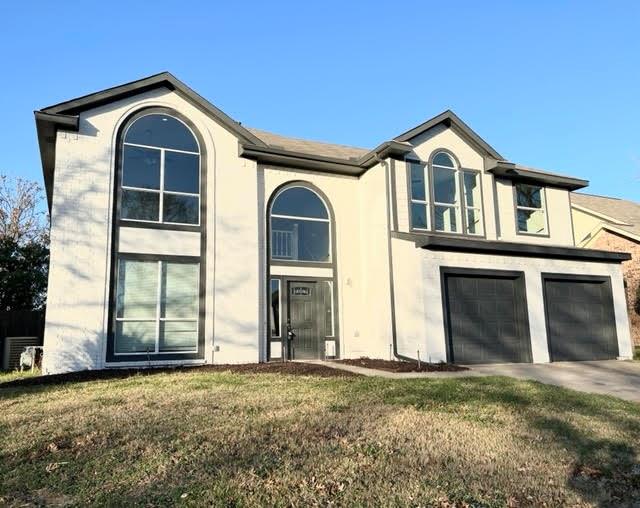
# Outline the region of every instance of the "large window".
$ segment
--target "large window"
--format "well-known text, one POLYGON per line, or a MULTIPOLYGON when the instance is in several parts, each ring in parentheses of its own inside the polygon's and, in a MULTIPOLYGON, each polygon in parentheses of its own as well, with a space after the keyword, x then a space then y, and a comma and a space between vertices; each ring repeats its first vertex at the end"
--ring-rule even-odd
POLYGON ((176 262, 161 260, 142 260, 122 258, 118 261, 117 280, 115 339, 115 354, 126 354, 192 353, 197 352, 198 344, 199 290, 199 263, 176 262))
POLYGON ((547 225, 545 197, 543 188, 539 186, 519 183, 515 183, 515 191, 517 222, 517 229, 518 233, 539 235, 547 235, 547 225))
POLYGON ((198 144, 193 134, 185 124, 175 118, 165 114, 148 114, 137 119, 126 129, 122 152, 121 209, 120 215, 123 220, 127 220, 177 224, 198 225, 200 220, 200 152, 198 144))
POLYGON ((330 262, 330 220, 326 206, 316 193, 305 187, 289 187, 278 194, 275 199, 271 208, 271 258, 275 260, 325 262, 330 262))
POLYGON ((483 235, 480 172, 460 169, 452 157, 447 152, 436 152, 429 165, 416 161, 407 160, 410 175, 411 211, 411 228, 415 230, 430 230, 451 233, 465 233, 471 235, 483 235))

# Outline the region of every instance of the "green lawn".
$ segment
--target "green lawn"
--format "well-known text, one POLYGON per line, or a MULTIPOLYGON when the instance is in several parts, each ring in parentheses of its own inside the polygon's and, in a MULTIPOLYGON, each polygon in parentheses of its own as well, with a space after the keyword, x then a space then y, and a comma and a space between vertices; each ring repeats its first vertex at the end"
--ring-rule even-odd
POLYGON ((377 378, 327 378, 273 374, 244 374, 195 370, 66 384, 0 388, 0 505, 189 505, 380 505, 493 506, 629 504, 640 499, 640 470, 637 450, 640 444, 640 405, 604 396, 594 396, 535 383, 503 378, 385 380, 377 378))

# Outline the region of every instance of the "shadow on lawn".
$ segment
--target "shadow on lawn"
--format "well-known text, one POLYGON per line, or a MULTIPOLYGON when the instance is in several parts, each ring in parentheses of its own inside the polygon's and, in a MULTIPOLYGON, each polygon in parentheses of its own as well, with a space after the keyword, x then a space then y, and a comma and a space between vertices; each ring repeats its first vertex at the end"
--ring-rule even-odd
POLYGON ((530 428, 545 434, 570 452, 574 459, 574 467, 567 479, 567 485, 587 500, 602 506, 626 505, 640 502, 640 465, 636 460, 636 448, 640 442, 640 420, 624 415, 630 413, 640 417, 640 405, 604 396, 593 396, 534 382, 525 382, 503 377, 460 379, 453 384, 445 380, 411 383, 402 382, 389 386, 384 392, 384 399, 387 403, 413 406, 419 409, 438 409, 456 413, 467 412, 472 413, 476 407, 492 403, 509 406, 526 420, 530 428), (582 416, 609 428, 626 434, 626 439, 615 439, 601 438, 561 417, 564 413, 582 416))

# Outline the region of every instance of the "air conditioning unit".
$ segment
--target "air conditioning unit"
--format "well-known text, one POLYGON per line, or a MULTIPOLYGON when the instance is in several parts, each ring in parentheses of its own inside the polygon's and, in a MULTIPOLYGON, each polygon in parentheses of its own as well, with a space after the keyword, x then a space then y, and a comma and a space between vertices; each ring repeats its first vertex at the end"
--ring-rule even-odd
POLYGON ((2 368, 5 370, 14 370, 20 368, 20 356, 26 347, 31 346, 39 346, 41 341, 39 337, 6 337, 4 343, 3 363, 2 368))

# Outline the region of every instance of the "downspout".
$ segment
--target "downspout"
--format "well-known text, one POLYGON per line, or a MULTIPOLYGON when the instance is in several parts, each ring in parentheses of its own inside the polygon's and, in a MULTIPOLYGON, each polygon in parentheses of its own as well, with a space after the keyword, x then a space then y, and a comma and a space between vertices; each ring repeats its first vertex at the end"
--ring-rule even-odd
MULTIPOLYGON (((395 227, 392 226, 391 217, 392 204, 391 199, 396 199, 396 196, 391 197, 390 186, 391 173, 390 169, 390 165, 387 161, 380 158, 378 153, 375 154, 376 161, 383 165, 385 169, 385 178, 386 200, 387 207, 386 211, 387 221, 387 245, 388 251, 390 294, 391 325, 392 339, 392 353, 394 358, 398 360, 414 362, 418 361, 417 359, 408 357, 398 352, 397 337, 395 305, 394 275, 393 266, 392 243, 391 233, 395 231, 395 227)), ((391 158, 391 163, 395 167, 395 161, 391 158)))

